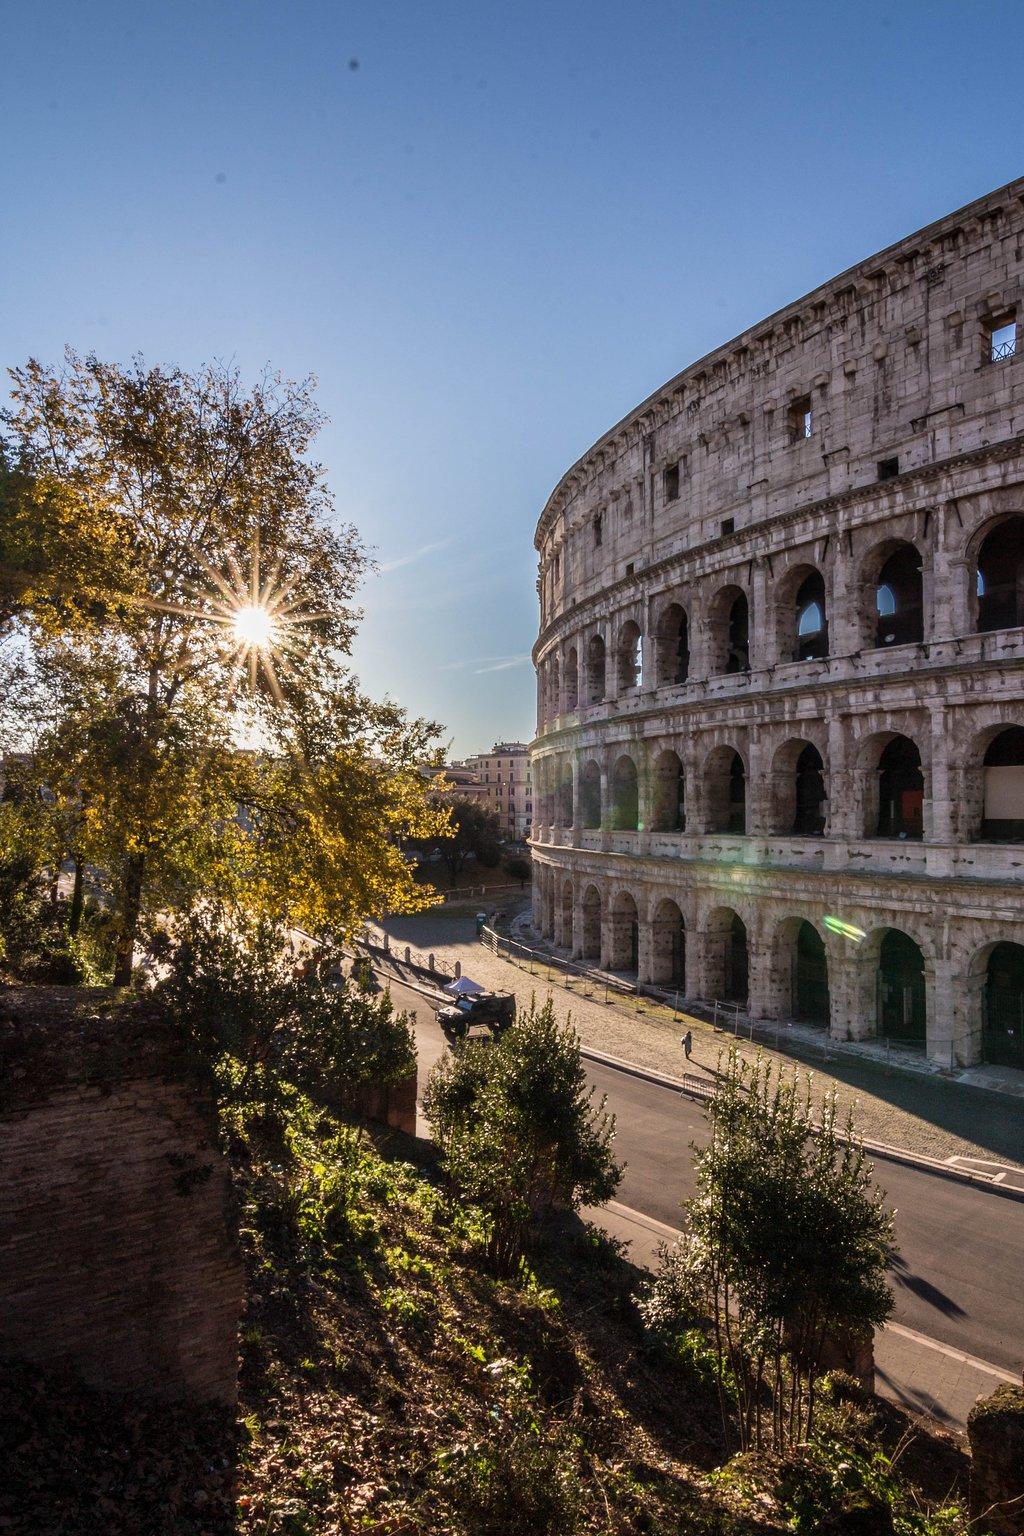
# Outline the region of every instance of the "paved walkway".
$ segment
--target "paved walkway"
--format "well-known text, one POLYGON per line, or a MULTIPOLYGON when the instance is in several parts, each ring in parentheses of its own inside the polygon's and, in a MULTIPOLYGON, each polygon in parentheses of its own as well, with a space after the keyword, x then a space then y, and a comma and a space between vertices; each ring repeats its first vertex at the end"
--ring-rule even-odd
MULTIPOLYGON (((865 1138, 945 1160, 964 1160, 966 1165, 997 1176, 1001 1168, 1024 1169, 1024 1099, 957 1083, 927 1073, 902 1070, 868 1056, 841 1050, 808 1052, 803 1041, 792 1037, 779 1052, 760 1044, 740 1043, 742 1053, 749 1056, 758 1050, 784 1067, 812 1071, 818 1091, 836 1090, 841 1114, 853 1109, 856 1127, 865 1138)), ((586 994, 577 979, 567 991, 563 976, 545 966, 532 971, 495 956, 477 940, 473 918, 434 911, 412 917, 391 919, 386 926, 393 942, 434 953, 439 965, 449 971, 458 960, 464 972, 493 990, 516 992, 522 1005, 534 994, 540 1002, 551 997, 558 1019, 571 1021, 585 1047, 658 1071, 678 1076, 684 1065, 679 1036, 688 1028, 693 1034, 693 1056, 687 1070, 711 1074, 733 1034, 687 1014, 683 1023, 668 1009, 643 1001, 586 994)))

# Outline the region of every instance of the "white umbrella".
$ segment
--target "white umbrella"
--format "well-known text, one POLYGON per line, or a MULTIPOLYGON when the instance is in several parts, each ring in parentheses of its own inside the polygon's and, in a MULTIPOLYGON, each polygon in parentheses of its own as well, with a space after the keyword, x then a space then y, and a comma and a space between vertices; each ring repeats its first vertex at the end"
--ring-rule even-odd
POLYGON ((462 976, 443 986, 443 990, 451 996, 465 996, 483 993, 485 988, 466 976, 462 976))

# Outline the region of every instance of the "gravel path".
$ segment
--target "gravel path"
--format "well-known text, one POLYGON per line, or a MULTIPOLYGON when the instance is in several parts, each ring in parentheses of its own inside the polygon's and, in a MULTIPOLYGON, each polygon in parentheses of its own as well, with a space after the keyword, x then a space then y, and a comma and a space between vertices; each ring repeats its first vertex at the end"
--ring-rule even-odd
MULTIPOLYGON (((825 1058, 798 1037, 788 1040, 786 1053, 757 1044, 740 1046, 746 1056, 758 1050, 784 1067, 812 1071, 820 1093, 836 1088, 841 1114, 852 1108, 858 1130, 867 1138, 942 1159, 964 1157, 1024 1168, 1024 1099, 954 1083, 929 1073, 888 1067, 883 1061, 834 1047, 825 1058)), ((433 912, 390 920, 386 926, 393 942, 434 954, 438 964, 449 972, 459 960, 464 973, 495 991, 515 991, 522 1006, 533 995, 542 1002, 551 997, 559 1021, 571 1021, 585 1047, 676 1076, 685 1068, 679 1037, 688 1028, 693 1034, 693 1054, 688 1071, 712 1070, 733 1036, 689 1015, 681 1022, 668 1010, 644 1001, 639 1011, 634 1001, 583 995, 579 980, 567 991, 563 979, 544 967, 532 972, 495 955, 477 940, 472 917, 433 912)))

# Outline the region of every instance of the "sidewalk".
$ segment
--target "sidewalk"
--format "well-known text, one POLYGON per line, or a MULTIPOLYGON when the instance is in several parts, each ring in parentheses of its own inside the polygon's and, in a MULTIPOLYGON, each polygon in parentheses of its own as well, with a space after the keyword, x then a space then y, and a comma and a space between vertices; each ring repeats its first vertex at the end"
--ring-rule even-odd
MULTIPOLYGON (((801 1059, 799 1039, 790 1039, 788 1052, 776 1051, 763 1043, 737 1042, 742 1054, 749 1056, 759 1051, 784 1069, 811 1071, 819 1094, 835 1088, 841 1115, 852 1109, 857 1129, 865 1138, 950 1162, 965 1160, 997 1175, 1000 1168, 1024 1169, 1024 1101, 1019 1097, 950 1081, 935 1074, 902 1070, 866 1055, 833 1051, 827 1060, 801 1059)), ((477 940, 473 919, 434 911, 387 922, 392 941, 433 952, 440 967, 450 971, 458 960, 464 973, 494 990, 516 992, 522 1006, 533 993, 540 1002, 550 997, 559 1021, 571 1021, 585 1047, 676 1077, 684 1066, 679 1040, 686 1028, 693 1033, 693 1056, 686 1070, 711 1073, 734 1038, 732 1032, 688 1014, 680 1023, 671 1009, 635 999, 583 995, 578 981, 567 991, 563 977, 543 966, 535 974, 493 954, 477 940)))

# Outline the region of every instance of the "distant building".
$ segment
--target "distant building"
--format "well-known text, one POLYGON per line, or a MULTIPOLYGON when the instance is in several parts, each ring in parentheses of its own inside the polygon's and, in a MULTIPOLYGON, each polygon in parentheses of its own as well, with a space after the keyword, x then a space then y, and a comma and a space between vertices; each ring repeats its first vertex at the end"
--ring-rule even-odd
POLYGON ((533 809, 530 762, 527 746, 519 742, 498 742, 487 752, 468 758, 461 764, 455 764, 449 773, 462 769, 470 771, 484 790, 484 802, 497 814, 503 836, 514 841, 526 841, 530 835, 533 818, 533 809))

